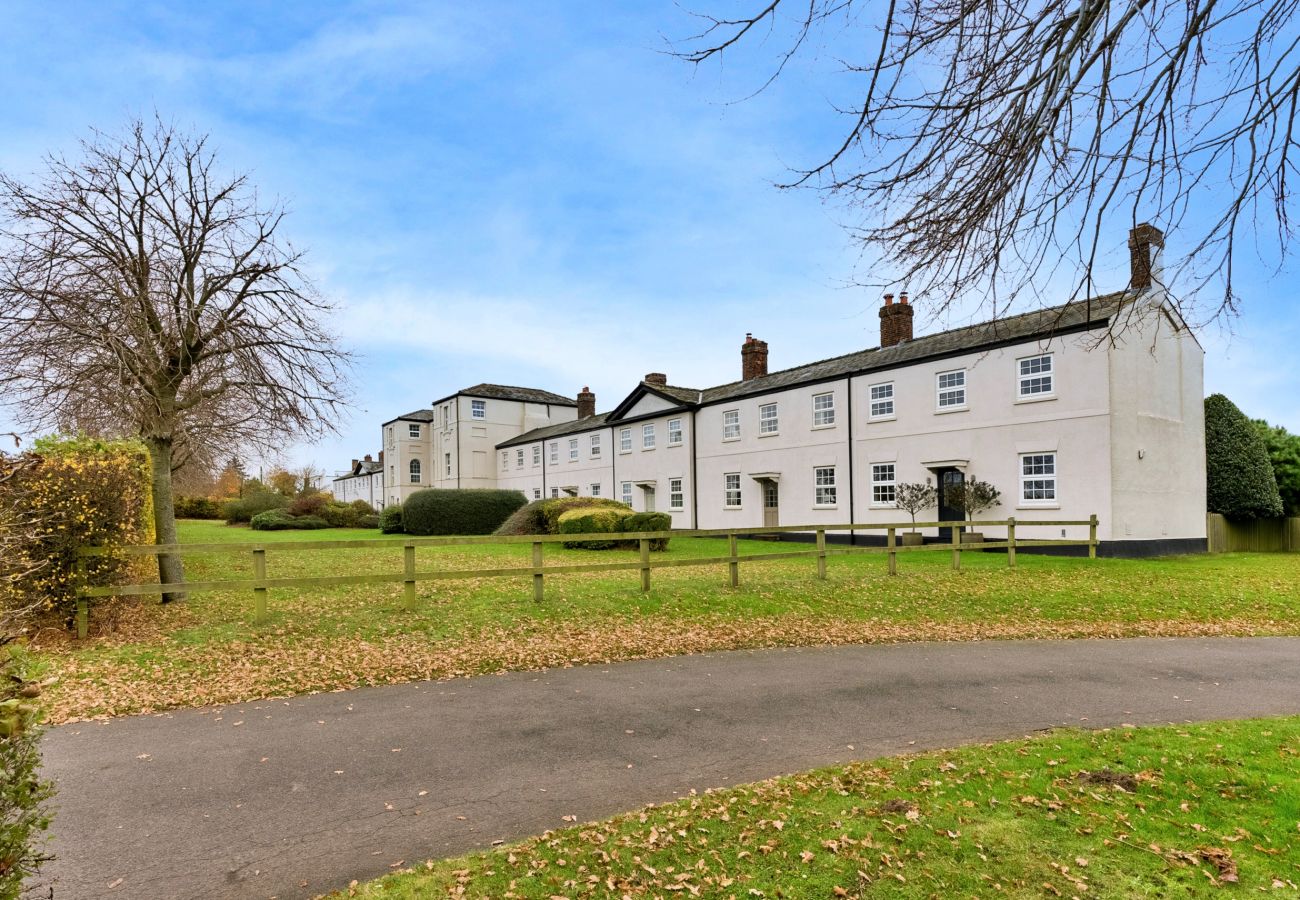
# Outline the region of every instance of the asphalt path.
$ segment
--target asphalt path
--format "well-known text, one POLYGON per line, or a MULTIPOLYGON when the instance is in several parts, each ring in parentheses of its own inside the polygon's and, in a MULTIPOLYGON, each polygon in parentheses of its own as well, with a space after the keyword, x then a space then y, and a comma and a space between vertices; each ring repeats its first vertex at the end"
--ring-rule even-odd
POLYGON ((566 815, 586 821, 697 791, 835 763, 1033 733, 1057 726, 1100 727, 1300 713, 1300 638, 1226 639, 932 643, 735 652, 382 687, 53 728, 44 741, 45 766, 59 787, 52 851, 39 896, 56 898, 306 898, 430 858, 449 856, 567 825, 566 815))

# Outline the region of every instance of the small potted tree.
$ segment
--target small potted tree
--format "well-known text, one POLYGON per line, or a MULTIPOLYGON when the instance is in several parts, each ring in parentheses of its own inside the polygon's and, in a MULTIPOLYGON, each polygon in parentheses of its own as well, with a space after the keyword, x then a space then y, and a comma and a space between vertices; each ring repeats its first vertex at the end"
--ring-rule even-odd
MULTIPOLYGON (((973 480, 967 480, 961 484, 948 487, 945 493, 945 500, 948 505, 962 510, 965 516, 973 525, 975 516, 1000 504, 1000 491, 988 482, 973 480)), ((984 534, 967 529, 960 538, 963 543, 980 543, 984 541, 984 534)))
POLYGON ((901 536, 902 546, 915 546, 923 543, 923 536, 916 528, 916 519, 918 512, 937 506, 938 491, 931 483, 905 482, 897 485, 895 491, 895 506, 909 513, 913 524, 913 530, 903 532, 901 536))

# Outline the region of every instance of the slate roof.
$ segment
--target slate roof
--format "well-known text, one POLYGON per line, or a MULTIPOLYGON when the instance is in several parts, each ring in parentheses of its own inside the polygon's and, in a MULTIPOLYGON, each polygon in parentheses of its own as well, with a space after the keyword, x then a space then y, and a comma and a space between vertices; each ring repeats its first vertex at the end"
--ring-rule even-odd
POLYGON ((548 391, 535 388, 482 383, 462 390, 458 394, 479 398, 509 400, 533 403, 545 403, 554 405, 577 406, 576 400, 548 391))
POLYGON ((974 352, 1005 344, 1018 343, 1105 325, 1124 303, 1126 291, 1112 294, 919 337, 887 348, 872 348, 772 373, 764 376, 705 389, 701 403, 706 404, 864 373, 974 352))
POLYGON ((421 409, 394 418, 383 423, 385 425, 397 421, 406 421, 433 422, 435 418, 434 410, 430 409, 421 409))
POLYGON ((503 448, 521 444, 525 444, 581 432, 604 426, 610 413, 602 413, 593 416, 534 429, 518 436, 497 444, 496 448, 503 448))
MULTIPOLYGON (((765 376, 699 390, 642 382, 640 387, 679 399, 686 406, 703 405, 912 364, 985 350, 1000 346, 1053 337, 1104 326, 1134 296, 1126 290, 1111 294, 927 335, 886 348, 871 348, 771 373, 765 376)), ((589 430, 606 424, 613 412, 533 430, 496 446, 505 447, 589 430)))

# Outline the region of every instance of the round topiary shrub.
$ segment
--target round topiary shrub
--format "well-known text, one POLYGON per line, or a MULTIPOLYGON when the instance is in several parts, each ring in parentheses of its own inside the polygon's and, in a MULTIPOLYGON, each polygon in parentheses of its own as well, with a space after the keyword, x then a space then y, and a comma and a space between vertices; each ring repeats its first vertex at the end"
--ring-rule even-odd
POLYGON ((377 511, 371 504, 362 499, 358 499, 351 502, 351 507, 357 511, 358 515, 365 515, 372 516, 377 515, 377 511))
POLYGON ((273 509, 255 515, 250 522, 250 527, 255 530, 269 531, 282 530, 312 530, 330 527, 329 523, 317 516, 294 516, 284 509, 273 509))
POLYGON ((377 515, 359 515, 355 527, 367 529, 376 529, 380 527, 380 517, 377 515))
POLYGON ((403 504, 402 520, 404 529, 408 534, 423 535, 475 535, 490 534, 503 524, 509 516, 525 504, 524 495, 520 491, 480 489, 426 489, 413 493, 403 504))
MULTIPOLYGON (((558 517, 558 534, 586 534, 605 533, 616 534, 626 530, 622 523, 633 514, 626 506, 620 504, 616 507, 589 507, 568 510, 558 517)), ((617 539, 607 541, 564 541, 564 548, 571 549, 606 550, 616 548, 621 543, 617 539)))
MULTIPOLYGON (((666 513, 654 512, 632 513, 622 520, 622 530, 629 533, 642 532, 659 532, 672 530, 672 517, 666 513)), ((649 540, 649 550, 654 551, 666 551, 669 542, 669 538, 655 538, 649 540)))
POLYGON ((385 507, 378 515, 378 526, 382 534, 398 534, 403 533, 403 511, 400 505, 395 504, 385 507))
POLYGON ((269 491, 257 491, 240 498, 231 499, 226 503, 223 511, 227 524, 249 523, 253 516, 271 509, 286 508, 290 502, 288 498, 278 493, 269 491))
POLYGON ((1230 519, 1250 519, 1282 516, 1283 506, 1267 449, 1258 430, 1242 412, 1223 394, 1213 394, 1205 400, 1207 507, 1210 512, 1219 513, 1230 519))

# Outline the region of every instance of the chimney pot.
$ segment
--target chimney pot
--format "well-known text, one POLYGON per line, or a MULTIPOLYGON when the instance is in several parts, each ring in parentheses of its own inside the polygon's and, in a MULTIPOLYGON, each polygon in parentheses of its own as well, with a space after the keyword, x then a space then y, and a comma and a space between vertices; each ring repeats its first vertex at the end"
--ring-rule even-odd
POLYGON ((583 419, 595 416, 595 408, 596 398, 586 385, 577 396, 577 419, 583 419))
POLYGON ((914 311, 908 302, 906 292, 900 292, 900 303, 892 304, 892 294, 885 294, 885 304, 879 309, 880 327, 880 345, 882 349, 913 339, 913 319, 914 311))
POLYGON ((742 361, 742 380, 746 381, 768 375, 768 346, 767 342, 753 338, 751 333, 747 333, 746 340, 741 349, 742 361))

